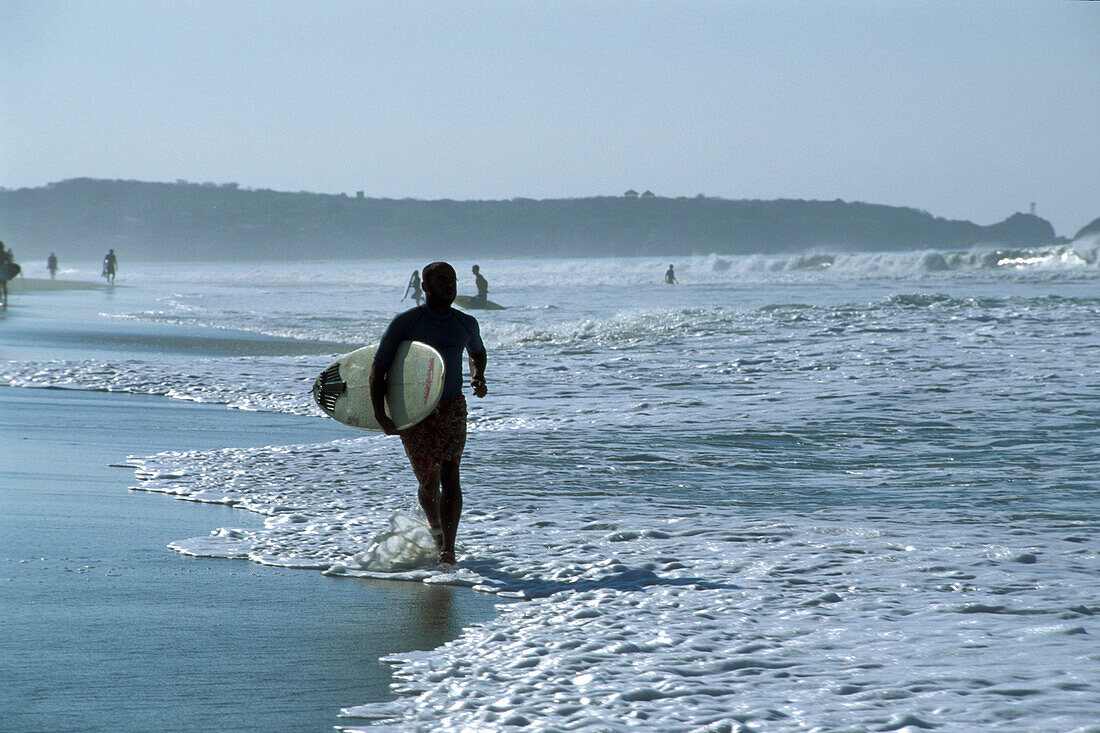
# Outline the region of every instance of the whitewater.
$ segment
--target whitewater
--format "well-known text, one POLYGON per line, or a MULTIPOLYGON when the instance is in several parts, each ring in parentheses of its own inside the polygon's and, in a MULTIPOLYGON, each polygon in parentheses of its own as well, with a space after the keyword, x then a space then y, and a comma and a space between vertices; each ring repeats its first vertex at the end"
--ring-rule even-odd
MULTIPOLYGON (((349 430, 346 438, 326 443, 134 455, 136 489, 236 507, 265 516, 263 527, 212 527, 209 536, 178 538, 173 550, 337 575, 453 585, 502 597, 499 616, 437 649, 390 657, 398 698, 346 708, 344 730, 842 731, 904 730, 1100 731, 1100 558, 1100 262, 1096 240, 1033 249, 926 252, 477 261, 503 311, 477 313, 489 354, 487 399, 471 401, 458 565, 445 572, 431 560, 431 541, 415 504, 415 482, 398 440, 349 430), (681 284, 661 282, 671 262, 681 284)), ((308 395, 313 379, 338 353, 375 341, 396 311, 413 262, 132 266, 123 263, 117 293, 97 314, 82 343, 59 358, 40 359, 29 348, 0 364, 0 385, 133 392, 325 419, 308 395), (131 335, 156 332, 156 348, 131 335)), ((473 290, 472 261, 456 260, 461 293, 473 290)))

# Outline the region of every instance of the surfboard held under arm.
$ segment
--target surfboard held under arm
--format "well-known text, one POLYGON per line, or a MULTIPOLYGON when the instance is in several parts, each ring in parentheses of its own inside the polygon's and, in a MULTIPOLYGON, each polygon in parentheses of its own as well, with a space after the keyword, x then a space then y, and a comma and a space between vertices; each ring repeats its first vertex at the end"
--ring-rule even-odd
MULTIPOLYGON (((420 342, 404 341, 399 345, 392 365, 387 375, 386 411, 400 431, 421 421, 434 410, 442 394, 444 378, 444 365, 442 357, 434 348, 420 342)), ((344 355, 322 372, 315 381, 312 390, 314 399, 324 412, 343 424, 362 429, 380 431, 380 427, 375 418, 370 395, 369 377, 377 345, 362 348, 344 355)))

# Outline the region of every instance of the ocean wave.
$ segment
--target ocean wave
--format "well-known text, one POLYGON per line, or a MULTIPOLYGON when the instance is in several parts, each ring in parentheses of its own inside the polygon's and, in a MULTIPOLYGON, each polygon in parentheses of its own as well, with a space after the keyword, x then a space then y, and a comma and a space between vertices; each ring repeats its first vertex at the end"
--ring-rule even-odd
POLYGON ((482 327, 486 346, 502 348, 508 347, 567 346, 581 347, 588 346, 626 345, 641 343, 660 343, 679 338, 709 335, 728 328, 737 320, 733 310, 722 307, 642 309, 621 312, 611 317, 599 318, 584 318, 536 324, 518 323, 496 323, 482 327))
POLYGON ((904 313, 913 308, 934 309, 966 316, 1012 317, 1024 313, 1038 313, 1055 322, 1068 322, 1100 316, 1100 298, 1051 296, 1030 297, 962 297, 933 292, 897 292, 873 301, 832 304, 794 303, 774 303, 754 308, 727 307, 631 309, 603 318, 584 318, 536 324, 516 323, 496 323, 485 326, 483 336, 488 347, 510 349, 554 349, 561 352, 601 348, 626 349, 635 346, 658 347, 680 342, 696 343, 717 337, 751 339, 770 333, 773 322, 818 324, 840 329, 864 324, 869 319, 877 319, 878 328, 908 328, 912 325, 904 313))
POLYGON ((1048 277, 1060 275, 1081 276, 1100 276, 1100 246, 1095 241, 1081 241, 1069 244, 1017 249, 977 248, 967 251, 943 251, 937 250, 855 253, 810 252, 787 255, 756 255, 740 257, 726 257, 714 254, 695 260, 690 268, 730 275, 815 273, 835 278, 920 277, 955 273, 961 275, 1043 276, 1048 277))
POLYGON ((1075 644, 1099 601, 1075 536, 1087 536, 1096 521, 1067 512, 1055 534, 1027 531, 1025 518, 1012 519, 1021 532, 1006 536, 995 519, 952 521, 937 510, 851 519, 848 508, 806 515, 725 503, 696 506, 664 502, 655 485, 622 492, 590 475, 581 501, 565 480, 554 486, 516 486, 509 476, 480 475, 463 519, 457 567, 446 572, 430 561, 431 542, 415 504, 415 482, 396 441, 360 439, 313 445, 164 453, 133 459, 138 489, 247 509, 264 515, 263 527, 245 530, 228 527, 171 544, 178 552, 321 570, 328 574, 462 586, 522 601, 501 608, 501 615, 435 650, 390 656, 399 701, 348 707, 343 715, 369 728, 501 730, 535 721, 562 728, 697 730, 702 726, 783 721, 786 730, 877 726, 895 718, 923 728, 994 724, 1008 712, 1021 727, 1040 727, 1054 707, 1078 721, 1087 719, 1093 685, 1060 685, 1065 669, 1091 680, 1098 664, 1075 644), (1022 712, 1002 690, 1030 688, 1047 704, 1022 712), (925 661, 917 680, 895 662, 915 655, 925 661), (969 644, 976 634, 998 644, 969 644), (804 685, 806 678, 827 679, 827 685, 804 685), (965 689, 965 704, 952 702, 965 689))
MULTIPOLYGON (((540 287, 575 289, 580 288, 662 284, 667 265, 674 264, 682 284, 731 282, 763 275, 848 278, 903 277, 952 274, 1021 275, 1032 273, 1097 274, 1100 269, 1100 237, 1084 237, 1069 243, 1010 248, 977 245, 969 250, 917 250, 862 252, 830 250, 768 254, 707 254, 575 259, 511 259, 479 260, 494 294, 521 288, 536 280, 540 287)), ((400 299, 411 271, 423 263, 353 262, 301 262, 205 265, 183 264, 133 266, 126 276, 133 283, 180 288, 182 283, 231 288, 240 293, 295 293, 306 297, 318 295, 381 294, 388 299, 400 299)), ((473 261, 455 261, 461 291, 473 287, 469 267, 473 261)))
POLYGON ((240 357, 231 359, 199 359, 175 362, 169 367, 140 360, 103 361, 90 359, 65 361, 0 363, 0 384, 25 388, 47 388, 157 395, 186 401, 227 405, 236 409, 315 416, 322 415, 309 394, 309 387, 316 374, 324 365, 314 357, 240 357))
MULTIPOLYGON (((1083 240, 1071 244, 1025 249, 976 249, 964 252, 928 251, 859 253, 819 252, 778 255, 727 256, 714 254, 684 258, 629 258, 578 260, 510 260, 486 262, 482 270, 492 275, 493 297, 508 306, 508 310, 478 315, 488 338, 495 346, 630 342, 647 338, 666 339, 690 332, 694 321, 702 322, 702 332, 712 331, 713 309, 727 302, 729 311, 758 284, 796 288, 853 282, 873 282, 876 287, 893 282, 943 283, 950 290, 954 281, 973 282, 1090 280, 1100 277, 1097 241, 1083 240), (669 262, 674 260, 682 285, 670 289, 660 279, 669 262), (625 309, 632 303, 649 303, 651 308, 625 309), (638 310, 649 310, 653 316, 629 315, 638 310), (628 315, 608 318, 609 309, 628 315)), ((408 278, 402 266, 348 263, 339 268, 335 281, 325 281, 331 270, 323 263, 281 265, 227 266, 212 273, 163 266, 133 275, 155 294, 161 284, 171 282, 171 289, 156 295, 156 306, 102 313, 105 318, 250 332, 282 339, 361 346, 377 339, 395 313, 409 306, 394 283, 408 278), (184 284, 192 278, 197 282, 190 290, 184 284)))

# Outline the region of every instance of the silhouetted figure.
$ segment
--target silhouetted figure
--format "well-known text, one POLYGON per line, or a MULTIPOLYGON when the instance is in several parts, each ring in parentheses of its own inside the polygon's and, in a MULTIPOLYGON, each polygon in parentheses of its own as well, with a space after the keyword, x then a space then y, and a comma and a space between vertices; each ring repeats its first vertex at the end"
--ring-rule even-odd
POLYGON ((668 269, 665 274, 665 284, 677 284, 678 282, 675 275, 673 266, 671 263, 668 269))
POLYGON ((55 253, 51 252, 48 258, 47 264, 47 268, 50 274, 51 280, 55 279, 55 276, 58 269, 58 261, 55 253))
POLYGON ((21 269, 19 265, 14 262, 14 256, 12 250, 4 248, 3 242, 0 242, 0 307, 6 307, 8 303, 8 290, 7 281, 17 276, 21 269))
POLYGON ((414 269, 411 276, 404 295, 403 294, 402 301, 410 295, 419 307, 423 296, 419 271, 414 269))
POLYGON ((113 285, 118 266, 117 259, 113 249, 110 249, 103 262, 102 276, 106 278, 109 284, 113 285))
POLYGON ((487 356, 476 318, 451 307, 457 293, 457 277, 452 265, 436 261, 422 268, 426 303, 396 316, 387 328, 377 349, 370 375, 370 393, 376 419, 387 435, 400 435, 407 456, 418 481, 418 497, 425 514, 443 567, 455 565, 455 539, 462 509, 459 467, 466 441, 467 405, 462 389, 463 351, 468 354, 471 371, 471 386, 475 396, 482 399, 487 393, 485 374, 487 356), (398 345, 405 340, 416 340, 438 349, 444 360, 445 385, 438 406, 430 416, 399 433, 391 418, 386 414, 387 374, 393 362, 398 345))
POLYGON ((484 303, 487 299, 488 285, 487 281, 480 273, 478 264, 472 267, 472 272, 475 276, 475 283, 477 291, 476 300, 484 303))
POLYGON ((7 286, 8 276, 8 252, 4 247, 3 242, 0 242, 0 307, 6 307, 8 299, 8 290, 7 286))

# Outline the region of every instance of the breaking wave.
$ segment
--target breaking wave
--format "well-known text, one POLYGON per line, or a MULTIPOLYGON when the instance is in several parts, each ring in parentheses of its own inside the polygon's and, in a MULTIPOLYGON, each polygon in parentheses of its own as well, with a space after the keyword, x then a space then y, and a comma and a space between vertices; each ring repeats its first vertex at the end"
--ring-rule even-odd
POLYGON ((740 274, 769 273, 774 274, 829 273, 836 277, 908 277, 950 273, 979 275, 1002 274, 1018 276, 1031 275, 1100 275, 1100 243, 1090 240, 1080 240, 1074 243, 1031 248, 989 249, 974 249, 966 251, 945 251, 931 250, 898 252, 844 253, 816 252, 785 255, 756 255, 740 257, 730 257, 714 254, 693 260, 690 266, 692 272, 700 270, 715 273, 740 274))

